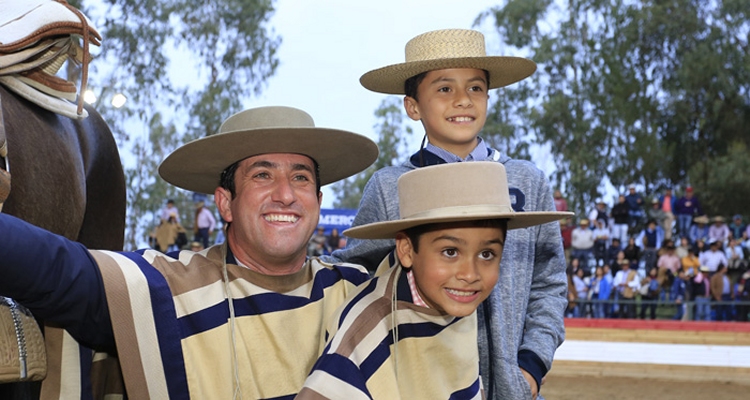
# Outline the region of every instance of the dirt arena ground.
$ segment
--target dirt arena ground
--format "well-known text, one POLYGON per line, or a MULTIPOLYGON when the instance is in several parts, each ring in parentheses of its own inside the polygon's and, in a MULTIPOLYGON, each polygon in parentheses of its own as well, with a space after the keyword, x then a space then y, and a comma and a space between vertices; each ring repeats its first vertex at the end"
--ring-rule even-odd
POLYGON ((581 377, 555 376, 551 373, 544 384, 542 392, 546 400, 599 400, 603 399, 612 400, 648 400, 652 399, 665 400, 677 399, 682 400, 745 400, 750 399, 750 375, 748 379, 748 385, 726 383, 713 383, 659 380, 649 379, 602 377, 581 377))

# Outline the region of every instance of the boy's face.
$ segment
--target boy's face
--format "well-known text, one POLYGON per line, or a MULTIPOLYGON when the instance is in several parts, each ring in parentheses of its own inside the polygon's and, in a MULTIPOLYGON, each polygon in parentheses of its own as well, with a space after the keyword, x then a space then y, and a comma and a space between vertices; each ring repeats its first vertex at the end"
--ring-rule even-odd
POLYGON ((460 68, 429 71, 417 88, 417 100, 408 96, 404 100, 404 106, 409 117, 416 121, 420 119, 431 143, 455 154, 464 157, 472 151, 476 144, 476 137, 485 124, 486 119, 488 96, 488 86, 485 71, 477 69, 460 68))
POLYGON ((401 233, 397 238, 397 252, 403 266, 411 266, 419 294, 430 307, 453 316, 462 317, 472 314, 482 302, 489 296, 497 281, 505 237, 504 229, 497 227, 454 227, 456 228, 439 229, 425 233, 419 239, 419 253, 415 252, 410 240, 401 233))

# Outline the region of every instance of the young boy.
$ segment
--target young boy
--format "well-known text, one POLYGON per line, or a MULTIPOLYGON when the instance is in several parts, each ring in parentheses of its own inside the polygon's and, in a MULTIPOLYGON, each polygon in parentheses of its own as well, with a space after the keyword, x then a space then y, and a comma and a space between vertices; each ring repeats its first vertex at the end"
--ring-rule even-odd
MULTIPOLYGON (((486 120, 488 90, 508 85, 528 77, 537 69, 532 61, 516 57, 486 56, 483 34, 470 30, 441 30, 419 35, 406 44, 406 62, 374 70, 363 75, 360 80, 363 86, 377 92, 405 95, 404 106, 408 116, 423 123, 428 144, 400 166, 388 167, 376 172, 366 186, 353 226, 398 219, 397 179, 406 172, 423 166, 464 161, 494 161, 505 165, 513 209, 519 212, 555 210, 551 188, 543 172, 528 161, 511 159, 490 147, 478 135, 486 120)), ((509 233, 505 245, 505 256, 497 288, 478 310, 479 328, 478 334, 484 383, 489 398, 496 398, 501 393, 507 398, 525 398, 536 395, 543 377, 551 366, 554 353, 564 337, 563 313, 567 304, 565 263, 558 224, 547 224, 539 228, 518 230, 509 233)), ((371 240, 349 239, 345 249, 334 252, 333 259, 361 264, 373 271, 396 244, 393 240, 371 240)), ((442 195, 454 195, 452 190, 442 195)))
MULTIPOLYGON (((563 218, 573 213, 545 212, 514 212, 511 205, 504 165, 493 162, 447 164, 414 170, 403 175, 398 182, 401 218, 394 221, 379 222, 352 228, 344 232, 347 236, 362 239, 396 239, 396 258, 389 256, 382 263, 390 268, 382 275, 360 286, 331 318, 328 343, 297 398, 448 399, 482 399, 478 354, 476 308, 490 295, 498 279, 507 230, 530 227, 563 218)), ((532 269, 530 264, 519 268, 532 269)))

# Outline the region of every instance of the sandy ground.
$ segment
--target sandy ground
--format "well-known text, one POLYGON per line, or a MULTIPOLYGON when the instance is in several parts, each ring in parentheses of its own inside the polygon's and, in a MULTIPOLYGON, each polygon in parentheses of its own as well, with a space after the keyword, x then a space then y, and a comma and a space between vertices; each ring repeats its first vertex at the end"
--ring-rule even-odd
POLYGON ((580 377, 552 376, 547 378, 542 390, 542 393, 547 400, 591 400, 595 399, 620 400, 636 399, 641 400, 653 399, 664 400, 674 399, 685 400, 750 400, 750 376, 748 385, 713 383, 705 383, 646 379, 601 377, 580 377))

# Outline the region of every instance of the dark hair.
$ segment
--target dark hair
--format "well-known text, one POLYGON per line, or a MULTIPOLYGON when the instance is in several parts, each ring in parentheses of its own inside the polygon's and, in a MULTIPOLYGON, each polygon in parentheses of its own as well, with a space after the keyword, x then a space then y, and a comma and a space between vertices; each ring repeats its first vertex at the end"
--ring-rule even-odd
POLYGON ((461 227, 499 228, 507 235, 507 225, 508 219, 485 219, 481 220, 476 220, 449 222, 436 223, 421 225, 404 230, 404 234, 408 237, 412 245, 414 252, 418 254, 419 248, 419 241, 422 235, 429 232, 442 229, 447 229, 461 227))
MULTIPOLYGON (((406 80, 404 84, 404 91, 406 96, 411 97, 418 101, 417 93, 418 87, 424 79, 428 72, 431 71, 426 71, 411 77, 406 80)), ((490 78, 488 70, 482 70, 484 71, 487 84, 488 88, 490 85, 490 78)))
MULTIPOLYGON (((219 186, 229 191, 234 199, 236 195, 235 176, 237 168, 242 160, 240 160, 230 165, 230 166, 223 170, 220 176, 219 186)), ((314 170, 316 186, 316 193, 320 192, 321 184, 320 180, 319 165, 315 160, 311 158, 313 162, 314 166, 314 170)))

